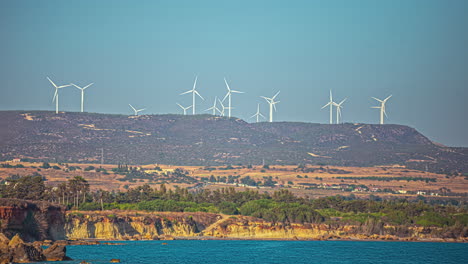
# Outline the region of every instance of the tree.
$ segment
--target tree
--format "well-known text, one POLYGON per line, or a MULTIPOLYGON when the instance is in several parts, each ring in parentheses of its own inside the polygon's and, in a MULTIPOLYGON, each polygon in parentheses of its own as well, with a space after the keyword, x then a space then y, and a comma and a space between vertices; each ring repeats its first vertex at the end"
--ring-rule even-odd
POLYGON ((14 198, 30 200, 43 200, 46 187, 45 188, 44 181, 42 176, 23 176, 25 177, 20 177, 16 179, 7 179, 8 185, 4 185, 2 191, 2 197, 7 198, 14 198))

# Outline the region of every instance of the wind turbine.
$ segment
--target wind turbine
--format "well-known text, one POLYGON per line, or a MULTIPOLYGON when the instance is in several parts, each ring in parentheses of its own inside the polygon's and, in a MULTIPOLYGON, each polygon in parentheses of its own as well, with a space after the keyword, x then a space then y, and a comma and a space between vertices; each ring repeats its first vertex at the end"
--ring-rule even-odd
POLYGON ((192 93, 193 100, 192 107, 192 114, 195 115, 195 94, 199 96, 203 101, 204 99, 196 90, 196 85, 198 77, 199 76, 196 76, 193 87, 193 89, 180 94, 180 95, 189 94, 187 93, 192 93))
POLYGON ((388 99, 392 97, 392 95, 389 96, 383 100, 377 99, 379 98, 371 97, 381 103, 381 106, 372 107, 370 108, 375 108, 380 109, 380 124, 384 124, 384 115, 387 116, 385 109, 385 104, 388 99))
POLYGON ((216 106, 217 104, 217 100, 218 100, 216 96, 215 97, 215 98, 213 106, 205 110, 205 111, 209 111, 211 110, 213 111, 212 115, 216 115, 216 111, 220 111, 219 110, 216 106))
POLYGON ((59 89, 71 86, 71 84, 66 85, 58 86, 48 77, 47 78, 51 84, 55 87, 55 91, 54 96, 52 101, 54 101, 55 99, 56 105, 56 114, 58 114, 59 97, 58 93, 58 89, 59 89))
POLYGON ((133 110, 135 114, 135 116, 138 116, 138 112, 145 110, 147 108, 142 109, 138 109, 138 110, 134 108, 130 103, 129 105, 133 110))
POLYGON ((264 116, 260 113, 259 105, 261 104, 258 104, 257 111, 255 114, 250 117, 251 118, 256 117, 256 121, 257 123, 259 122, 259 118, 260 116, 264 118, 266 117, 264 116))
POLYGON ((231 94, 234 93, 245 93, 243 92, 238 91, 234 90, 231 90, 226 80, 226 78, 224 78, 225 83, 228 90, 227 94, 225 96, 222 101, 224 102, 227 97, 228 99, 228 108, 226 109, 230 110, 228 112, 228 117, 231 117, 231 94))
POLYGON ((342 105, 347 99, 346 97, 345 99, 341 101, 341 102, 337 104, 338 103, 334 103, 334 107, 335 105, 337 109, 336 116, 336 124, 340 124, 341 112, 342 105))
POLYGON ((332 92, 330 89, 330 101, 320 109, 323 109, 328 106, 330 107, 330 124, 334 123, 333 122, 333 106, 337 104, 334 102, 333 101, 332 96, 332 92))
POLYGON ((72 85, 81 90, 81 112, 85 111, 84 110, 84 90, 88 88, 90 86, 94 84, 92 83, 91 83, 84 87, 80 87, 77 85, 72 83, 71 85, 72 85))
POLYGON ((221 106, 221 110, 218 109, 218 110, 220 114, 220 116, 225 116, 225 109, 229 109, 232 107, 225 107, 222 101, 218 99, 218 103, 219 102, 221 106))
POLYGON ((184 107, 178 103, 177 104, 178 106, 183 109, 184 116, 185 114, 186 116, 186 110, 190 109, 192 106, 184 107))
POLYGON ((265 99, 268 103, 270 108, 270 111, 269 122, 273 122, 273 107, 276 113, 276 108, 275 104, 279 103, 281 101, 277 101, 275 102, 274 100, 276 97, 280 92, 279 90, 272 98, 268 98, 263 96, 260 96, 260 97, 265 99))

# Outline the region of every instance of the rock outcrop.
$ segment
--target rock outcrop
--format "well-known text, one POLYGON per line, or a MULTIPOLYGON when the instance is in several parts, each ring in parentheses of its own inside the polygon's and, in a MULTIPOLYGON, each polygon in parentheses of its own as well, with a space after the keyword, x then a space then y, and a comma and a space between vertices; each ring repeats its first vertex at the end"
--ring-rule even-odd
POLYGON ((58 245, 55 244, 44 250, 41 246, 41 243, 26 243, 22 240, 18 234, 14 236, 10 241, 4 234, 0 233, 0 264, 10 263, 13 262, 18 263, 22 263, 42 261, 61 261, 71 259, 66 256, 66 250, 64 246, 58 245))
POLYGON ((12 237, 16 234, 20 234, 21 238, 27 241, 47 240, 45 239, 56 240, 65 239, 64 224, 65 209, 60 206, 51 204, 46 202, 20 200, 18 199, 6 199, 0 198, 0 232, 3 233, 8 237, 12 237))

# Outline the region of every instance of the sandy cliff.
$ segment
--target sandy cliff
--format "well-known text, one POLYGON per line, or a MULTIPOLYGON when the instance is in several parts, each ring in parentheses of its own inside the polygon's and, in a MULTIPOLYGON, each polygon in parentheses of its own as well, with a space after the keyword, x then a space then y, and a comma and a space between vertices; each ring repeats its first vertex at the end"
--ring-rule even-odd
POLYGON ((132 212, 72 212, 68 214, 65 229, 68 239, 107 239, 111 240, 132 239, 168 239, 174 237, 192 239, 207 238, 238 239, 264 239, 319 240, 334 239, 369 240, 439 241, 467 241, 466 237, 442 239, 440 235, 441 228, 403 227, 394 226, 344 225, 339 223, 317 224, 277 223, 267 222, 257 218, 242 216, 230 216, 218 214, 202 213, 178 213, 164 212, 154 213, 132 212))

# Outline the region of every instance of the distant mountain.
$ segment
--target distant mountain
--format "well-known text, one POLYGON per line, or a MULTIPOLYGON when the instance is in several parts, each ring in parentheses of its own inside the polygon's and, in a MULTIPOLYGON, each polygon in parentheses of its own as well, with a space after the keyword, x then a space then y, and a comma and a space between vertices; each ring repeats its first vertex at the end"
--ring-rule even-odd
POLYGON ((105 163, 148 164, 153 163, 200 166, 230 164, 300 164, 304 163, 334 165, 359 166, 390 165, 398 164, 417 169, 439 172, 468 172, 468 148, 454 148, 435 144, 414 129, 406 126, 398 125, 345 124, 337 125, 290 122, 258 123, 247 123, 240 119, 206 115, 185 116, 181 115, 151 115, 133 116, 86 113, 61 113, 57 115, 53 112, 35 111, 31 112, 9 111, 0 111, 0 160, 8 160, 14 158, 25 158, 46 161, 69 162, 101 162, 101 149, 103 149, 105 163))

